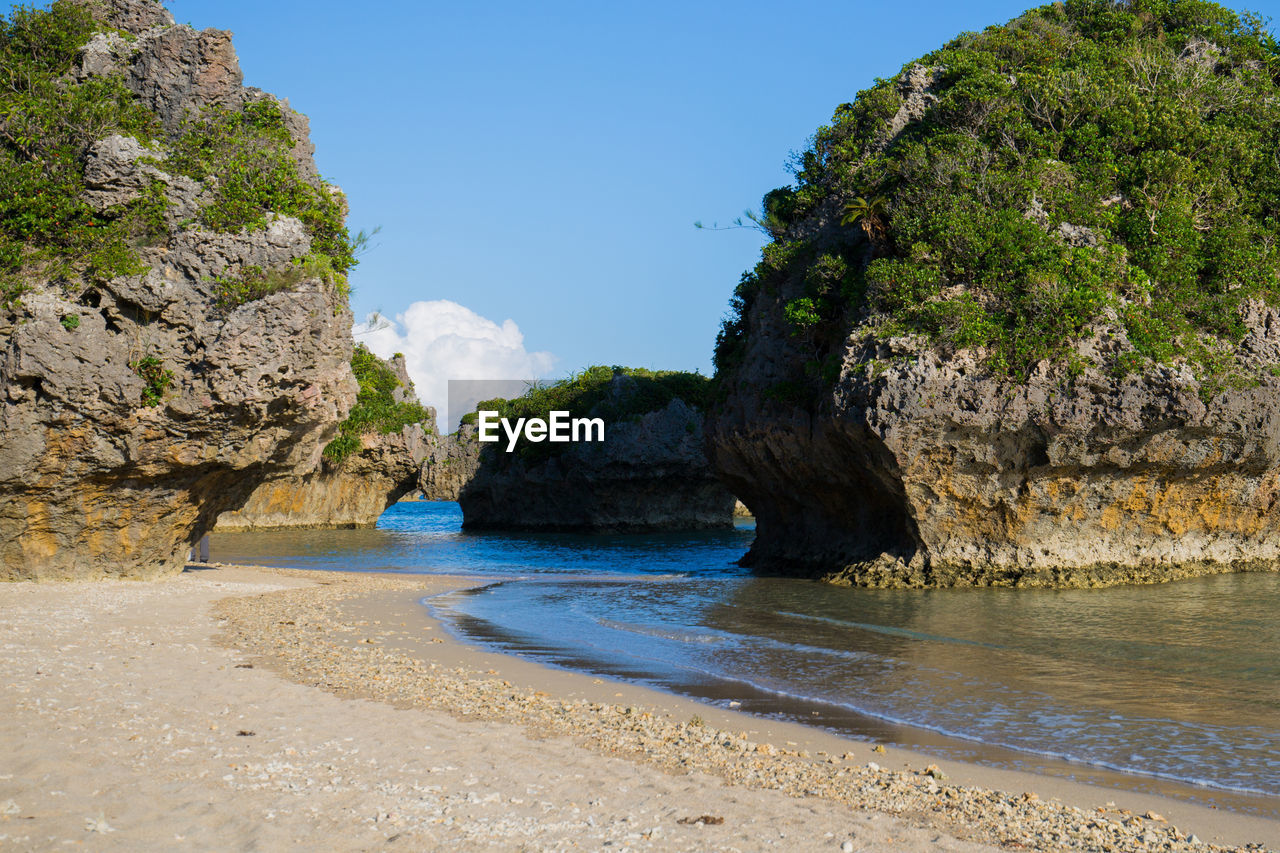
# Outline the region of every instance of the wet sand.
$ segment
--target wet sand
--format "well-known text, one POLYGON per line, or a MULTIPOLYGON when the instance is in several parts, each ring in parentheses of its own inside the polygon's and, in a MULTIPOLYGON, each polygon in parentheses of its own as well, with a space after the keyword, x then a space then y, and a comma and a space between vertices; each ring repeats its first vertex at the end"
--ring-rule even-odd
POLYGON ((228 568, 196 570, 166 582, 0 585, 0 702, 0 847, 34 851, 82 844, 91 849, 392 849, 489 849, 780 850, 1191 849, 1280 843, 1280 822, 1014 772, 938 761, 897 749, 872 753, 870 744, 716 709, 660 693, 476 651, 451 640, 417 603, 423 596, 477 583, 475 578, 379 576, 228 568))

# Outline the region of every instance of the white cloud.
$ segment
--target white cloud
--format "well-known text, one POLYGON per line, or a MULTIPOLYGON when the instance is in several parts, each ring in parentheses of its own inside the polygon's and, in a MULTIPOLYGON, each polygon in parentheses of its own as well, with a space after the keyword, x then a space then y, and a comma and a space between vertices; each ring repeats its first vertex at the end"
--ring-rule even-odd
POLYGON ((556 358, 546 351, 529 352, 525 348, 522 334, 514 321, 508 318, 500 325, 451 300, 416 301, 392 320, 375 312, 353 327, 353 336, 381 358, 388 358, 398 352, 403 353, 419 399, 426 405, 435 406, 442 429, 449 430, 457 426, 448 422, 448 380, 503 380, 542 378, 551 370, 556 358))

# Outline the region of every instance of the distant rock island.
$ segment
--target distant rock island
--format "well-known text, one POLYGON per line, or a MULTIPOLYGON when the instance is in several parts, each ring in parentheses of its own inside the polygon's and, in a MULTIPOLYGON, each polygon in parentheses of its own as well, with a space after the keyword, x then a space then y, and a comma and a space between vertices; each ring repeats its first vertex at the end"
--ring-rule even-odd
POLYGON ((532 390, 520 399, 482 402, 479 408, 496 410, 504 417, 544 417, 556 410, 605 420, 604 442, 522 443, 510 454, 501 446, 476 442, 469 427, 459 447, 476 451, 475 473, 458 489, 465 529, 524 529, 570 531, 631 532, 732 527, 735 500, 713 473, 703 450, 704 409, 709 398, 710 380, 695 374, 594 366, 568 381, 532 390))
POLYGON ((0 46, 10 85, 1 96, 0 185, 5 186, 0 230, 0 458, 0 579, 66 579, 107 576, 148 577, 181 570, 191 545, 212 528, 220 512, 238 507, 268 478, 314 466, 356 398, 345 272, 355 263, 342 193, 317 177, 306 119, 273 95, 245 87, 229 33, 178 26, 159 2, 103 0, 91 3, 60 2, 43 11, 14 7, 0 46))
POLYGON ((717 344, 716 377, 725 401, 711 410, 707 432, 714 467, 757 518, 757 538, 744 563, 763 570, 882 587, 985 585, 1072 587, 1159 581, 1213 572, 1276 568, 1280 557, 1280 199, 1280 54, 1260 21, 1208 3, 1136 8, 1107 3, 1067 3, 1038 8, 1004 25, 961 36, 841 105, 796 162, 795 184, 767 194, 760 222, 772 239, 755 269, 744 276, 717 344))
POLYGON ((435 411, 419 404, 402 355, 384 361, 357 343, 351 366, 360 387, 358 400, 339 429, 339 435, 327 445, 316 468, 269 480, 256 489, 241 509, 225 512, 217 519, 217 532, 282 528, 371 528, 385 509, 419 487, 419 478, 435 434, 435 411))

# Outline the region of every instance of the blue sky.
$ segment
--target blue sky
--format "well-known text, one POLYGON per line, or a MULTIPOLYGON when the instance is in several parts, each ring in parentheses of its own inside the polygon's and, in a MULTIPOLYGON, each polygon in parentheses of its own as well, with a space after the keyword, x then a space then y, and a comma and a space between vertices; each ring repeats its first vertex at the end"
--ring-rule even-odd
POLYGON ((349 194, 352 228, 383 228, 353 278, 356 317, 375 310, 394 316, 416 300, 451 300, 499 324, 510 318, 524 335, 524 347, 554 355, 553 376, 596 363, 709 371, 713 340, 735 283, 757 260, 761 239, 754 231, 698 232, 693 221, 728 223, 772 188, 788 183, 787 160, 842 101, 961 31, 1004 21, 1026 8, 1023 2, 887 4, 854 2, 606 3, 268 2, 257 0, 177 0, 169 5, 179 22, 232 30, 247 82, 287 98, 310 118, 320 171, 349 194))

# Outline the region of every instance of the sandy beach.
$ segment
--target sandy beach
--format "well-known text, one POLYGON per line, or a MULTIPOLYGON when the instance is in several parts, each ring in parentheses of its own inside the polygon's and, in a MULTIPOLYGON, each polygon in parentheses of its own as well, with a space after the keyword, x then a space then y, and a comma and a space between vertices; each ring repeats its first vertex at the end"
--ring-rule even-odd
POLYGON ((476 578, 384 576, 221 567, 193 568, 170 581, 0 585, 0 848, 19 850, 276 850, 280 849, 529 850, 1165 850, 1273 848, 1280 844, 1280 823, 1150 796, 950 762, 720 710, 645 689, 542 667, 456 644, 417 602, 424 596, 476 583, 476 578))

